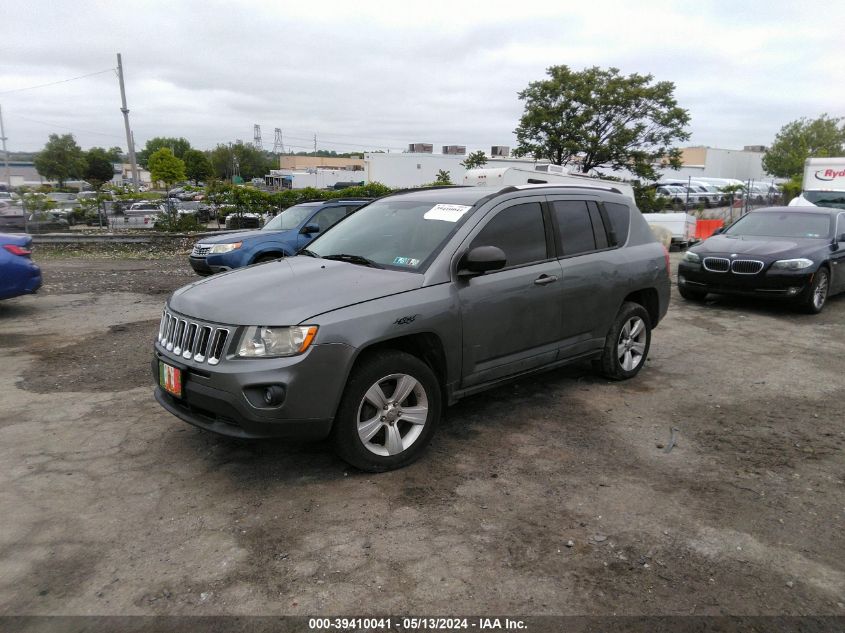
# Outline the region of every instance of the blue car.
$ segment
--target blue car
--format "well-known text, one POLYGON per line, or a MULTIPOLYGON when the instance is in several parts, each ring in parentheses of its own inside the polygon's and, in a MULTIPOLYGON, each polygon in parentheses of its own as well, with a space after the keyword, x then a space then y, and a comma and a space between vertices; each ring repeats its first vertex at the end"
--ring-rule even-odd
POLYGON ((0 233, 0 299, 6 299, 22 295, 35 293, 40 287, 42 283, 41 269, 30 259, 31 251, 32 237, 28 235, 12 235, 0 233))
POLYGON ((190 264, 194 271, 201 275, 208 275, 293 255, 340 220, 368 203, 369 199, 338 199, 334 200, 303 203, 288 208, 268 222, 262 229, 231 233, 205 238, 195 244, 190 257, 190 264))

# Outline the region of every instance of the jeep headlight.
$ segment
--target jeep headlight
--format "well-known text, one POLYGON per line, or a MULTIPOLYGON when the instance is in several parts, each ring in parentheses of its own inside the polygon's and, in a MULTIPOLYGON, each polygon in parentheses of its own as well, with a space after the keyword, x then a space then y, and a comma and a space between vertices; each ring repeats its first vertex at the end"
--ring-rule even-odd
POLYGON ((218 254, 230 252, 237 249, 241 248, 243 242, 233 242, 235 243, 220 244, 216 244, 211 247, 210 254, 218 254))
POLYGON ((700 256, 696 253, 691 251, 687 251, 683 254, 682 260, 691 263, 700 263, 700 256))
POLYGON ((289 356, 304 353, 310 346, 318 330, 318 326, 290 326, 286 327, 256 326, 250 326, 245 329, 238 346, 238 356, 245 358, 261 358, 289 356))
POLYGON ((797 259, 776 260, 772 265, 772 269, 787 270, 801 270, 810 267, 815 263, 811 260, 806 258, 795 258, 797 259))

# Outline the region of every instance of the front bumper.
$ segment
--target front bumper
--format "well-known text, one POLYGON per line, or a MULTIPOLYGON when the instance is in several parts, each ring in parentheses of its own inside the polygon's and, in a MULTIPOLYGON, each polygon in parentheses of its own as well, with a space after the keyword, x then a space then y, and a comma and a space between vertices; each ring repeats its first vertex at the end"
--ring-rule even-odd
POLYGON ((717 273, 705 270, 700 264, 681 262, 678 267, 678 286, 684 288, 718 294, 765 297, 796 300, 804 296, 809 290, 815 272, 797 271, 793 272, 783 271, 773 273, 765 269, 758 274, 737 274, 733 272, 717 273))
POLYGON ((196 273, 205 276, 226 271, 231 270, 232 266, 216 261, 214 257, 199 257, 191 255, 189 261, 192 268, 196 273))
POLYGON ((168 352, 156 343, 151 365, 155 381, 159 383, 159 365, 161 361, 182 369, 183 383, 183 396, 177 399, 158 386, 155 391, 156 400, 172 414, 193 425, 219 434, 241 438, 259 438, 280 437, 310 439, 321 439, 329 434, 335 414, 353 358, 354 348, 340 344, 315 345, 301 356, 272 359, 225 359, 215 366, 185 360, 168 352), (280 405, 268 406, 263 400, 264 389, 272 385, 282 386, 284 397, 280 405))

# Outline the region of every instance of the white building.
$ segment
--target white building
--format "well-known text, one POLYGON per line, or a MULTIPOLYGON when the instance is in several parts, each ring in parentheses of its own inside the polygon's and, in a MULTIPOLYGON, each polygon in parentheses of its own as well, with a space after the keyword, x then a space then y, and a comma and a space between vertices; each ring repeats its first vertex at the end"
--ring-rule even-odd
MULTIPOLYGON (((366 182, 377 182, 393 188, 406 188, 415 187, 434 182, 440 170, 449 172, 451 183, 462 184, 466 170, 460 163, 466 159, 466 155, 454 154, 408 153, 364 153, 366 182)), ((528 158, 489 158, 486 167, 527 167, 532 169, 535 164, 547 164, 549 161, 538 161, 528 158)))
POLYGON ((275 189, 303 189, 309 187, 320 189, 332 188, 339 183, 349 186, 364 184, 366 180, 365 171, 358 170, 314 168, 301 170, 289 169, 272 170, 264 178, 266 184, 275 189))

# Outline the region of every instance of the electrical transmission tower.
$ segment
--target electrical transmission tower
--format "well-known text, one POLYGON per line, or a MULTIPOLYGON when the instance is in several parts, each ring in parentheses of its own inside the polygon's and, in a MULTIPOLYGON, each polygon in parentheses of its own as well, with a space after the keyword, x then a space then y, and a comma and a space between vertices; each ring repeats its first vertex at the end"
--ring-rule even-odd
POLYGON ((257 149, 262 150, 263 148, 261 133, 260 124, 254 124, 254 145, 257 149))
POLYGON ((281 128, 276 127, 274 131, 275 133, 274 139, 274 143, 272 153, 276 154, 280 153, 284 153, 284 148, 283 141, 282 132, 281 128))

